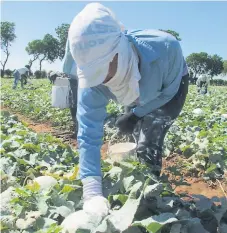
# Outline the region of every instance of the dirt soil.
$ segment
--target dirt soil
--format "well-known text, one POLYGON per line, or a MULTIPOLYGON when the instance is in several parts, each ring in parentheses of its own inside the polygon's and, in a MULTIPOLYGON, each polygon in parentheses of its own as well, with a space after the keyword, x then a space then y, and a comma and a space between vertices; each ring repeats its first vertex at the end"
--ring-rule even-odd
POLYGON ((227 199, 227 174, 224 175, 225 179, 221 180, 212 180, 214 181, 209 180, 206 182, 202 177, 202 176, 204 172, 202 171, 190 171, 182 166, 181 165, 186 159, 182 158, 182 156, 177 154, 173 154, 169 157, 163 160, 163 167, 162 174, 168 175, 168 179, 177 193, 186 193, 190 195, 195 194, 199 194, 207 197, 210 198, 217 196, 218 197, 226 197, 227 199), (173 174, 173 170, 178 172, 175 172, 176 175, 173 174))
POLYGON ((7 111, 17 116, 19 120, 20 121, 26 124, 26 126, 35 132, 40 133, 50 133, 57 138, 61 139, 64 143, 66 143, 70 145, 74 148, 77 148, 77 143, 76 138, 73 132, 67 131, 62 131, 57 129, 53 127, 52 126, 51 122, 38 122, 30 119, 18 112, 14 111, 11 110, 11 109, 4 106, 1 106, 1 111, 7 111))
MULTIPOLYGON (((179 166, 184 160, 179 154, 174 154, 167 158, 168 159, 163 159, 163 167, 162 174, 167 176, 170 183, 177 193, 186 193, 189 195, 196 195, 198 194, 203 195, 209 198, 216 197, 214 196, 221 197, 226 197, 227 193, 227 179, 219 181, 209 181, 205 182, 201 177, 203 172, 192 172, 194 171, 189 172, 186 168, 179 166), (173 169, 175 174, 173 174, 173 169)), ((60 139, 65 143, 70 144, 75 150, 77 147, 77 142, 73 133, 68 131, 61 131, 51 126, 51 122, 39 123, 41 122, 36 122, 28 118, 17 112, 11 110, 11 109, 1 106, 1 111, 3 110, 8 111, 18 116, 18 119, 26 124, 28 128, 38 133, 50 133, 54 136, 60 139)), ((106 159, 106 154, 108 147, 108 143, 104 143, 101 150, 102 159, 106 159)))

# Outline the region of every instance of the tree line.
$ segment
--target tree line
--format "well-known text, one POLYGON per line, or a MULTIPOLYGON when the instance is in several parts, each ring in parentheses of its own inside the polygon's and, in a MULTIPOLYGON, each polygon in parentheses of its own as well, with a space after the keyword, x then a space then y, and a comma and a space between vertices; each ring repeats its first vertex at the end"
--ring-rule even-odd
MULTIPOLYGON (((39 61, 39 71, 35 71, 37 77, 43 76, 46 72, 42 70, 42 65, 43 61, 47 61, 51 63, 58 59, 62 60, 64 56, 65 52, 65 47, 67 39, 68 34, 68 30, 70 25, 63 23, 55 29, 56 34, 56 38, 50 34, 46 34, 42 39, 32 40, 34 41, 29 42, 25 49, 28 54, 30 58, 26 67, 31 71, 32 66, 35 61, 39 61)), ((218 56, 217 54, 211 55, 205 52, 198 53, 193 53, 189 55, 186 60, 189 70, 190 77, 193 81, 197 79, 199 75, 204 74, 209 75, 212 79, 212 77, 220 74, 227 75, 227 60, 224 61, 222 57, 218 56)), ((5 68, 10 55, 10 47, 17 37, 15 33, 15 23, 6 21, 1 23, 1 47, 2 51, 5 55, 4 61, 1 61, 2 68, 1 71, 1 78, 5 75, 11 75, 9 68, 7 71, 5 68)), ((181 41, 180 34, 172 30, 158 29, 171 34, 178 40, 181 41)))
MULTIPOLYGON (((37 75, 40 72, 41 75, 42 71, 42 65, 43 61, 47 61, 51 63, 58 59, 62 60, 64 56, 65 51, 65 47, 67 39, 68 31, 70 24, 62 24, 55 29, 57 36, 56 38, 50 34, 46 34, 42 39, 37 39, 29 42, 25 49, 28 54, 30 58, 26 66, 31 71, 32 66, 35 61, 39 61, 39 72, 36 71, 37 75)), ((1 78, 5 75, 9 75, 11 72, 11 70, 6 70, 6 65, 10 55, 10 48, 12 44, 16 39, 15 28, 15 23, 9 22, 1 22, 1 48, 3 53, 5 53, 5 60, 0 62, 2 66, 1 73, 1 78)))

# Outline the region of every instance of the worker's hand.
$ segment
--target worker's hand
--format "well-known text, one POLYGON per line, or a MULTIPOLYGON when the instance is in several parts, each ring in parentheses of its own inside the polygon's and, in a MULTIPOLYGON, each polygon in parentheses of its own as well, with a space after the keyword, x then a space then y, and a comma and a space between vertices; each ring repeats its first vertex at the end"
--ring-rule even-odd
POLYGON ((136 116, 133 112, 129 112, 131 113, 128 113, 118 118, 117 122, 116 120, 116 125, 122 133, 132 133, 134 128, 136 124, 141 118, 136 116))
POLYGON ((74 233, 78 230, 92 230, 98 227, 104 218, 108 215, 110 207, 107 199, 102 196, 95 196, 85 201, 83 206, 83 210, 78 211, 69 215, 69 216, 65 218, 61 225, 63 227, 63 231, 61 232, 74 233))
POLYGON ((88 213, 91 214, 97 214, 101 216, 102 217, 104 217, 108 215, 110 208, 109 202, 108 201, 105 197, 101 196, 95 196, 90 199, 85 201, 83 206, 83 210, 88 213))

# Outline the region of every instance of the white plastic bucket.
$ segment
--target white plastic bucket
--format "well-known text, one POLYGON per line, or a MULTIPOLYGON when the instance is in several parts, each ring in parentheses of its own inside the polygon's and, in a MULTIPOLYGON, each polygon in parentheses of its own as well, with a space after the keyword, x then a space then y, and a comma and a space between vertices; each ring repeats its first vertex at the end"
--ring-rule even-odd
POLYGON ((108 155, 108 159, 109 159, 114 162, 121 162, 126 160, 129 159, 135 160, 136 158, 136 143, 124 142, 126 143, 119 143, 112 145, 109 147, 107 155, 108 155))
POLYGON ((68 79, 66 78, 57 78, 55 81, 53 86, 52 87, 52 106, 56 108, 64 109, 65 108, 69 108, 70 106, 69 96, 70 88, 70 84, 68 79))
POLYGON ((54 83, 54 86, 69 86, 70 85, 69 80, 70 79, 66 78, 57 77, 54 83))

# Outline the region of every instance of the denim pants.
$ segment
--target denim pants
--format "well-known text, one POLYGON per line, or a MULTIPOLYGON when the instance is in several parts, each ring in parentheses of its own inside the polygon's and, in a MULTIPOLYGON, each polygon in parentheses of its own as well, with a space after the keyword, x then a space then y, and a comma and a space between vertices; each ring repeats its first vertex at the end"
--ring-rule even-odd
MULTIPOLYGON (((19 72, 17 71, 16 71, 13 73, 14 79, 13 89, 16 89, 18 82, 21 78, 21 76, 19 72)), ((21 82, 21 86, 23 89, 23 82, 21 82)))
MULTIPOLYGON (((187 75, 181 78, 182 80, 179 89, 176 95, 167 103, 163 106, 159 108, 144 116, 137 124, 134 129, 133 134, 135 141, 136 139, 137 147, 136 151, 139 161, 143 164, 145 164, 152 168, 153 173, 159 177, 162 165, 162 155, 164 139, 167 132, 170 127, 174 121, 180 113, 184 105, 188 91, 189 81, 189 76, 187 75)), ((131 109, 127 107, 126 112, 127 112, 131 109)))
POLYGON ((24 85, 27 84, 27 76, 23 74, 22 75, 17 71, 15 71, 13 75, 14 76, 14 80, 13 89, 17 89, 16 88, 18 84, 19 79, 21 83, 21 88, 24 88, 24 85))

